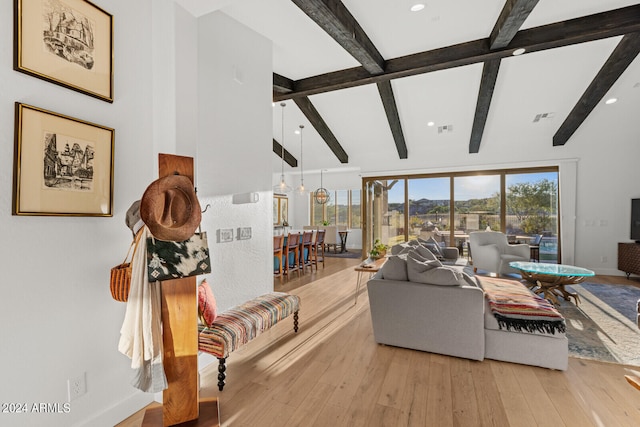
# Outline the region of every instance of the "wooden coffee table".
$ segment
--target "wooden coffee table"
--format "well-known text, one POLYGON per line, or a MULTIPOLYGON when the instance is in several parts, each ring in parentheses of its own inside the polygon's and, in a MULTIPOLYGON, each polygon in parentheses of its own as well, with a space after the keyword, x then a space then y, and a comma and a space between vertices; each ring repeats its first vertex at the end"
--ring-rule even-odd
POLYGON ((559 303, 557 297, 562 297, 569 302, 572 296, 577 306, 579 302, 579 294, 569 292, 565 289, 565 285, 569 285, 581 283, 587 277, 591 277, 595 275, 593 271, 579 267, 559 264, 551 264, 532 262, 512 262, 508 265, 519 271, 523 279, 527 281, 530 289, 537 294, 542 294, 544 298, 548 300, 558 307, 559 303))

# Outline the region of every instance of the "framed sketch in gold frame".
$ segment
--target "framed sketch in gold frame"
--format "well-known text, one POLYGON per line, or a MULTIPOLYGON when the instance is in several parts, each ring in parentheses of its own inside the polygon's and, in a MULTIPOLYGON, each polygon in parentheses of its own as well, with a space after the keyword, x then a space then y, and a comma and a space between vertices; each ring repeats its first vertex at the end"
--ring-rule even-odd
POLYGON ((114 129, 63 115, 25 104, 15 103, 15 140, 12 215, 92 216, 112 216, 114 167, 114 129))
POLYGON ((14 0, 14 69, 19 71, 109 102, 113 102, 113 16, 87 0, 14 0))

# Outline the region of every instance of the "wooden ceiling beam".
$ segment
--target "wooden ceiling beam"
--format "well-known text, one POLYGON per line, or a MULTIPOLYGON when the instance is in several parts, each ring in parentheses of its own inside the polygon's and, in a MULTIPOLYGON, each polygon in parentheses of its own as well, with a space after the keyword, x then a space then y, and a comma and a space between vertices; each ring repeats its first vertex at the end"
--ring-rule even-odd
POLYGON ((397 149, 398 154, 400 159, 408 159, 408 153, 406 143, 403 132, 393 91, 390 81, 378 82, 377 85, 385 111, 397 149))
POLYGON ((500 59, 485 61, 483 68, 482 76, 472 129, 469 147, 469 153, 478 153, 480 146, 495 86, 501 61, 500 59))
POLYGON ((323 139, 341 163, 348 163, 348 156, 334 135, 311 102, 307 97, 295 97, 294 101, 298 107, 323 139))
POLYGON ((489 46, 491 50, 499 49, 508 46, 511 41, 515 36, 533 9, 537 4, 539 0, 508 0, 505 4, 489 38, 489 46))
POLYGON ((471 64, 509 57, 516 48, 524 48, 528 53, 612 37, 640 31, 640 4, 556 23, 519 31, 513 39, 508 48, 491 50, 487 39, 482 39, 433 50, 387 60, 385 64, 385 70, 382 74, 372 75, 362 67, 357 67, 324 74, 294 81, 294 91, 284 94, 277 94, 273 100, 277 101, 289 99, 369 84, 471 64))
POLYGON ((617 80, 634 60, 640 52, 640 33, 627 34, 623 37, 575 106, 553 137, 553 146, 557 146, 564 145, 580 126, 617 80))
MULTIPOLYGON (((360 25, 340 0, 292 0, 294 3, 361 64, 363 69, 370 75, 381 74, 384 70, 385 62, 382 56, 360 25)), ((378 88, 400 159, 407 159, 407 149, 392 88, 389 80, 378 83, 378 88)), ((346 154, 331 132, 329 131, 325 141, 341 162, 346 163, 346 154)), ((323 120, 319 127, 328 131, 329 130, 323 120)), ((304 102, 305 108, 313 107, 310 102, 304 102)), ((283 92, 274 86, 274 91, 282 93, 283 92)), ((318 112, 313 108, 312 117, 318 112)), ((295 88, 296 83, 292 82, 291 89, 295 88)))
POLYGON ((288 93, 294 91, 294 81, 290 79, 276 73, 273 73, 273 91, 279 93, 288 93))
POLYGON ((371 74, 378 74, 384 72, 384 59, 359 24, 340 0, 292 0, 299 8, 326 32, 350 54, 371 74))
MULTIPOLYGON (((298 165, 297 159, 288 151, 284 149, 284 161, 292 167, 297 167, 298 165)), ((278 157, 282 158, 282 154, 283 148, 281 144, 275 139, 273 139, 273 151, 278 157)))
MULTIPOLYGON (((489 38, 489 50, 495 50, 508 46, 517 33, 524 22, 538 2, 540 0, 508 0, 505 4, 489 38)), ((501 59, 492 59, 484 62, 482 75, 469 145, 469 153, 478 153, 487 119, 500 65, 501 59)))

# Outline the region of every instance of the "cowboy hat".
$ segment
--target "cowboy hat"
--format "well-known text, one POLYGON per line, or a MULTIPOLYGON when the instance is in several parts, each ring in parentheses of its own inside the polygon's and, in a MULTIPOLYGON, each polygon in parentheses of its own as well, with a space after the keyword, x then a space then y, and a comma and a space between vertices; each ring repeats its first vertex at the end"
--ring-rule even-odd
POLYGON ((161 240, 172 241, 183 241, 189 239, 195 232, 201 221, 201 209, 192 182, 188 177, 180 175, 169 175, 158 179, 150 184, 145 191, 140 202, 140 216, 154 237, 161 240))

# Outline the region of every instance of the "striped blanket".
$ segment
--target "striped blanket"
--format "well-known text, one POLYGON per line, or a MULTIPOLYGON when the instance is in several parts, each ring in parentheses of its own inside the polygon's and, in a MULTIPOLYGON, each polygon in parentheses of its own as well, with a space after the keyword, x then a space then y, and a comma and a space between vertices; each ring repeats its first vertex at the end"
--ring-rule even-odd
POLYGON ((491 311, 498 323, 500 329, 543 333, 552 334, 559 332, 564 333, 566 329, 565 319, 550 302, 534 294, 522 284, 513 280, 477 276, 483 289, 491 311))
POLYGON ((274 325, 279 321, 298 311, 300 306, 300 300, 299 296, 278 292, 274 292, 256 298, 244 304, 237 306, 218 315, 211 326, 199 325, 199 350, 209 353, 219 358, 226 358, 232 352, 250 341, 274 325))

